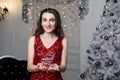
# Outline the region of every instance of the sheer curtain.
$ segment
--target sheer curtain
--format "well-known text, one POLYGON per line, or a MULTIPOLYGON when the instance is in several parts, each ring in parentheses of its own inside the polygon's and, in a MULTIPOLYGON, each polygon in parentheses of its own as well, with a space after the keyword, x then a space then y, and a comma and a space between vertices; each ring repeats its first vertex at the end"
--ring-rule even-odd
POLYGON ((31 25, 32 30, 33 34, 36 28, 38 19, 41 11, 46 8, 50 8, 48 7, 56 9, 58 11, 59 11, 62 21, 62 25, 64 29, 65 32, 70 34, 68 35, 71 36, 73 35, 68 32, 72 30, 73 31, 77 30, 78 27, 80 27, 80 18, 79 14, 80 12, 78 6, 78 0, 35 0, 37 1, 32 1, 32 6, 31 4, 30 12, 31 14, 29 16, 31 24, 31 25))

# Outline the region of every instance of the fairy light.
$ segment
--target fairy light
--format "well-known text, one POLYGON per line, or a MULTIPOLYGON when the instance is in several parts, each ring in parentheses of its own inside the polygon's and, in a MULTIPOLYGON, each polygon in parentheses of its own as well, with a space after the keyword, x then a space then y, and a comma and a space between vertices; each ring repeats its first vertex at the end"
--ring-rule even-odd
POLYGON ((66 16, 63 17, 66 18, 66 16))
POLYGON ((64 29, 66 26, 67 25, 63 25, 64 29))
POLYGON ((57 8, 60 6, 56 5, 56 9, 57 8))
POLYGON ((66 13, 63 11, 62 14, 63 15, 66 13))

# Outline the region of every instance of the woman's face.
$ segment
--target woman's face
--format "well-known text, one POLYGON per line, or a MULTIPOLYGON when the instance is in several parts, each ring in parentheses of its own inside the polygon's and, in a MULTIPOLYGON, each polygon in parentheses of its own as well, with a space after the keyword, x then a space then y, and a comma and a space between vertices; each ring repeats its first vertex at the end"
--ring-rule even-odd
POLYGON ((50 33, 54 31, 56 22, 54 14, 50 13, 46 13, 48 12, 44 13, 43 12, 42 19, 42 23, 41 24, 43 28, 45 31, 46 32, 50 33))

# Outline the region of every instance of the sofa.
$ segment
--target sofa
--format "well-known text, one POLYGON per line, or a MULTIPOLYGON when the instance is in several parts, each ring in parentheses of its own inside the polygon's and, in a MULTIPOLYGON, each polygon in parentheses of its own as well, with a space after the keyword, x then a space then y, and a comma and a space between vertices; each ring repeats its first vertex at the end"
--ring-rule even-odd
POLYGON ((0 80, 29 80, 30 76, 30 75, 32 73, 28 72, 27 67, 27 61, 26 60, 22 60, 18 59, 13 56, 5 55, 6 56, 1 56, 0 59, 0 80))

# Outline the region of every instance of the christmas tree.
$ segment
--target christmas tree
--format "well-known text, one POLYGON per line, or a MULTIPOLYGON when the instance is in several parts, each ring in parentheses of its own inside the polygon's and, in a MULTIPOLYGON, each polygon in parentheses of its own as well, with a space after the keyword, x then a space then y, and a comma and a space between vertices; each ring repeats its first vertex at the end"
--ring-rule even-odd
POLYGON ((120 0, 106 0, 106 3, 104 7, 103 14, 101 15, 100 24, 96 27, 96 31, 97 32, 93 33, 93 37, 90 44, 89 49, 86 50, 86 54, 87 52, 88 54, 87 69, 86 67, 85 71, 81 72, 80 76, 80 80, 120 80, 120 0))

